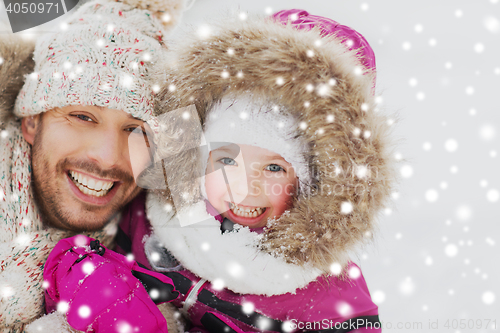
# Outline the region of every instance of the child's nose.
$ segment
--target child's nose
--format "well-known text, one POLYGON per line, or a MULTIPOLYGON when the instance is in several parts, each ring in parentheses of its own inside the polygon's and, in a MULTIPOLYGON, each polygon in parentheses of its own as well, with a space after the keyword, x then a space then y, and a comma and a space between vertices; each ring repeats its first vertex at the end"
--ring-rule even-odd
POLYGON ((237 203, 241 202, 248 195, 249 191, 249 184, 246 173, 242 172, 232 176, 233 179, 228 179, 229 181, 229 189, 233 198, 233 202, 237 203))
POLYGON ((229 186, 233 196, 233 200, 237 203, 242 202, 246 197, 251 196, 258 196, 262 193, 261 188, 262 186, 260 178, 258 173, 250 168, 245 168, 245 170, 241 170, 237 175, 233 175, 233 179, 229 181, 229 186))

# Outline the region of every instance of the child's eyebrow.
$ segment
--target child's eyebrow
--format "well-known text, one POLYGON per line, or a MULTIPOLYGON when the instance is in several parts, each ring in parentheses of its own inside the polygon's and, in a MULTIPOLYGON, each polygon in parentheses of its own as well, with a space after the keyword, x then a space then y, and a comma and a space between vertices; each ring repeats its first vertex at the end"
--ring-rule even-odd
POLYGON ((224 146, 225 147, 221 147, 214 150, 212 150, 216 152, 220 151, 233 154, 234 152, 235 154, 235 150, 234 148, 232 149, 228 147, 224 146))
POLYGON ((230 149, 225 147, 221 147, 213 150, 214 151, 222 151, 227 153, 231 153, 234 152, 230 149))
POLYGON ((281 155, 277 154, 263 154, 263 158, 264 157, 268 159, 281 159, 285 160, 284 159, 281 155))

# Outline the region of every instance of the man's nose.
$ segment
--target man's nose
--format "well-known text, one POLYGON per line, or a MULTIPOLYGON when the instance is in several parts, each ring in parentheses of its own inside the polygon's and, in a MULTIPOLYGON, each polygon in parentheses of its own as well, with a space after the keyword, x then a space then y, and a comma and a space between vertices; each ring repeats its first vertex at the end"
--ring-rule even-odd
POLYGON ((102 169, 112 169, 120 165, 124 156, 125 147, 121 141, 120 134, 115 131, 109 130, 104 130, 99 133, 94 133, 90 139, 92 142, 88 151, 88 157, 99 164, 102 169))

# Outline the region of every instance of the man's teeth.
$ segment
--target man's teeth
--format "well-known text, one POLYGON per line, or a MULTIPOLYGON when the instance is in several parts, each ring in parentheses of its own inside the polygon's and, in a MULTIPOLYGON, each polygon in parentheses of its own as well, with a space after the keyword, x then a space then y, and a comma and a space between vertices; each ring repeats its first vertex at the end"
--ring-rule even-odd
POLYGON ((246 208, 240 207, 233 203, 230 203, 230 208, 233 213, 238 216, 250 218, 259 216, 265 212, 266 208, 259 208, 261 207, 253 208, 246 208))
POLYGON ((97 181, 84 175, 74 171, 69 171, 71 177, 72 177, 73 181, 82 193, 89 195, 100 197, 106 195, 109 191, 109 189, 113 186, 114 182, 97 181))

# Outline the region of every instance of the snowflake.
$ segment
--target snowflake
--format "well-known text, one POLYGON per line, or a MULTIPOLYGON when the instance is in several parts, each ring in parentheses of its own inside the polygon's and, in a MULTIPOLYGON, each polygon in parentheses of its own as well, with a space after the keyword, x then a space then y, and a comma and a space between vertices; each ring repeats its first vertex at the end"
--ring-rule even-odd
POLYGON ((410 178, 413 174, 413 168, 409 165, 403 165, 405 166, 401 167, 400 172, 402 176, 402 177, 406 178, 410 178))
POLYGON ((495 128, 491 125, 483 125, 480 129, 480 137, 485 141, 489 141, 493 140, 496 134, 495 128))
POLYGON ((494 303, 495 299, 495 295, 494 293, 490 291, 487 291, 482 294, 482 300, 485 304, 490 305, 494 303))
POLYGON ((57 305, 57 311, 61 313, 66 313, 69 309, 69 303, 65 301, 59 301, 57 305))
POLYGON ((255 312, 255 305, 251 302, 243 302, 242 305, 242 310, 245 314, 250 315, 255 312))
POLYGON ((459 220, 465 221, 471 218, 472 214, 472 210, 469 206, 465 205, 459 206, 456 212, 456 215, 459 220))
POLYGON ((170 22, 172 17, 171 16, 169 13, 166 13, 162 15, 161 20, 164 22, 170 22))
POLYGON ((496 33, 500 32, 500 21, 494 17, 492 16, 488 16, 483 20, 483 24, 486 29, 492 33, 496 33))
POLYGON ((160 259, 160 254, 157 252, 152 252, 151 255, 151 260, 155 262, 159 261, 160 259))
POLYGON ((406 279, 402 281, 399 285, 399 291, 404 295, 408 296, 414 293, 415 289, 415 285, 411 277, 406 277, 406 279))
POLYGON ((430 189, 426 191, 425 196, 426 200, 429 202, 436 202, 439 196, 438 192, 434 189, 430 189))
POLYGON ((240 278, 244 276, 245 272, 244 267, 240 264, 236 262, 230 262, 232 263, 228 263, 226 267, 227 270, 230 275, 236 278, 240 278))
POLYGON ((353 209, 353 206, 351 202, 345 201, 346 202, 342 202, 341 207, 341 213, 346 215, 352 213, 353 209))
POLYGON ((330 266, 330 270, 332 273, 333 274, 337 276, 338 275, 342 272, 342 266, 338 263, 334 263, 330 266))
POLYGON ((346 317, 350 316, 353 312, 353 310, 352 306, 348 303, 344 301, 341 301, 336 304, 336 309, 342 316, 346 317))
POLYGON ((117 324, 117 329, 119 333, 132 333, 133 329, 132 326, 128 323, 124 321, 122 321, 117 324))
POLYGON ((219 278, 216 278, 212 283, 213 290, 214 289, 218 291, 220 291, 224 288, 224 284, 225 285, 223 280, 219 278))
POLYGON ((407 41, 405 41, 402 45, 403 50, 407 51, 411 49, 411 43, 407 41))
POLYGON ((476 43, 474 46, 474 51, 479 54, 483 52, 484 52, 485 46, 481 43, 476 43))
POLYGON ((445 254, 450 257, 453 257, 457 255, 458 253, 458 247, 454 244, 448 244, 445 248, 445 254))
POLYGON ((131 88, 133 84, 134 80, 132 76, 127 74, 125 74, 122 76, 121 85, 126 88, 131 88))
POLYGON ((354 266, 350 268, 348 273, 350 278, 353 279, 357 279, 361 276, 361 272, 359 268, 354 266))
POLYGON ((160 292, 156 289, 151 289, 149 292, 149 294, 152 300, 155 300, 159 298, 160 294, 160 292))
POLYGON ((500 194, 498 190, 494 189, 490 189, 487 193, 487 195, 486 196, 488 201, 493 203, 498 201, 500 197, 500 194))
POLYGON ((82 267, 82 271, 86 274, 89 275, 93 273, 95 269, 95 268, 92 262, 86 261, 82 267))
POLYGON ((374 303, 378 305, 382 304, 385 300, 386 296, 384 292, 380 290, 377 290, 372 293, 372 299, 374 303))
POLYGON ((8 298, 14 295, 15 293, 13 288, 9 286, 5 286, 4 284, 1 289, 1 293, 0 295, 4 298, 8 298))

